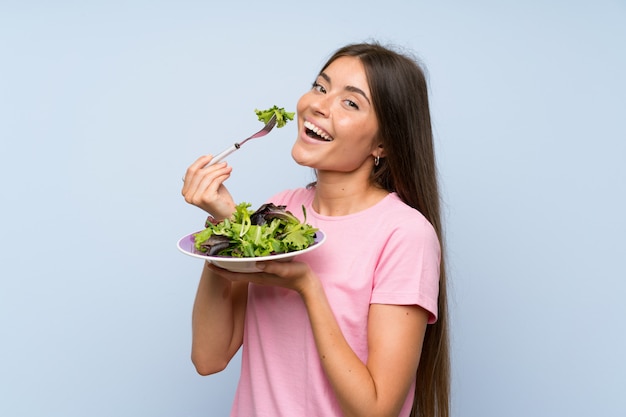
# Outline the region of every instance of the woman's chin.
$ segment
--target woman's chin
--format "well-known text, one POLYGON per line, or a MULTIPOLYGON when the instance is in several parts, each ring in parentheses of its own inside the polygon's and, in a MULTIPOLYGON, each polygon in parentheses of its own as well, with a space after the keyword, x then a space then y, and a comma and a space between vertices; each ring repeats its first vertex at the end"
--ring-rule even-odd
POLYGON ((307 155, 307 153, 298 148, 297 143, 292 149, 291 155, 293 160, 299 165, 313 168, 314 160, 311 156, 307 155))

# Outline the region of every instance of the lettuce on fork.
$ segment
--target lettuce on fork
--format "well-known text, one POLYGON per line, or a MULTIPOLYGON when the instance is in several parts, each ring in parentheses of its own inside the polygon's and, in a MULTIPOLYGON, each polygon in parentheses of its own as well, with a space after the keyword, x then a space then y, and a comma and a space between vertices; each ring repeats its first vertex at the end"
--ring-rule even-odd
POLYGON ((275 113, 276 116, 276 127, 279 128, 283 127, 288 121, 294 119, 295 112, 286 112, 284 108, 280 108, 275 105, 271 108, 266 110, 261 110, 255 109, 255 112, 259 120, 264 123, 268 122, 275 113))
POLYGON ((249 210, 251 204, 244 202, 237 205, 233 217, 219 222, 207 221, 204 230, 194 235, 196 249, 211 256, 250 257, 257 257, 290 252, 305 249, 314 243, 315 234, 318 229, 306 223, 306 212, 303 206, 304 221, 302 222, 283 206, 277 206, 272 203, 264 204, 256 211, 249 210))

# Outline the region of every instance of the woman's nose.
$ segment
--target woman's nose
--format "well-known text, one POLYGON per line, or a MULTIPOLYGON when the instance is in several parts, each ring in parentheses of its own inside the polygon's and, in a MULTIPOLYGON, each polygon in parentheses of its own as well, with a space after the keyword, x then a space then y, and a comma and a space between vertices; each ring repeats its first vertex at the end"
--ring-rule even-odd
POLYGON ((311 104, 311 108, 317 113, 321 115, 328 116, 331 106, 331 98, 326 94, 317 96, 312 100, 311 104))

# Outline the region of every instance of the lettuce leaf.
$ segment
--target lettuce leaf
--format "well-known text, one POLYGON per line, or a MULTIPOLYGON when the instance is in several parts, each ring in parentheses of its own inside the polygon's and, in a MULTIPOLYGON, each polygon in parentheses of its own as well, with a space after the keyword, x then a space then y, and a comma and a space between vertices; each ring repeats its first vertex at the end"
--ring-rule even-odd
POLYGON ((256 257, 289 252, 305 249, 314 243, 315 233, 318 229, 306 223, 306 212, 303 206, 304 222, 300 220, 282 206, 277 206, 271 203, 265 204, 256 211, 249 210, 250 204, 244 202, 237 205, 235 212, 231 218, 217 223, 207 222, 205 229, 195 235, 195 246, 197 250, 212 255, 239 257, 256 257), (224 248, 226 239, 228 239, 228 246, 224 248), (217 240, 215 236, 221 236, 217 240))
POLYGON ((286 112, 284 108, 280 108, 275 105, 271 108, 266 110, 261 110, 255 109, 255 112, 259 120, 260 121, 266 124, 271 118, 275 113, 276 117, 276 127, 279 128, 283 127, 288 121, 294 119, 295 112, 286 112))

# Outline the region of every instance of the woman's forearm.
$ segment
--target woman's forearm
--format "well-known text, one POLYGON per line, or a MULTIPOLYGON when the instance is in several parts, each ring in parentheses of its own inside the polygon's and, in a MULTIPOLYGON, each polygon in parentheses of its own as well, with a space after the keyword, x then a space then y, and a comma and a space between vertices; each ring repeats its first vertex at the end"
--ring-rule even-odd
POLYGON ((348 344, 336 320, 321 284, 319 282, 303 297, 306 305, 321 363, 335 392, 345 416, 357 416, 362 417, 367 416, 369 411, 374 411, 373 407, 376 403, 376 389, 374 381, 366 365, 361 361, 348 344))
POLYGON ((401 409, 416 371, 419 360, 423 335, 427 320, 427 314, 417 306, 374 305, 370 307, 370 317, 368 321, 368 337, 369 355, 367 363, 363 363, 348 344, 331 309, 320 281, 314 280, 302 294, 308 313, 321 363, 332 386, 345 416, 397 416, 401 409))
POLYGON ((193 308, 192 319, 192 361, 199 374, 206 375, 218 372, 224 369, 241 345, 243 332, 243 323, 247 293, 247 284, 241 283, 233 283, 216 275, 205 265, 202 272, 193 308))

